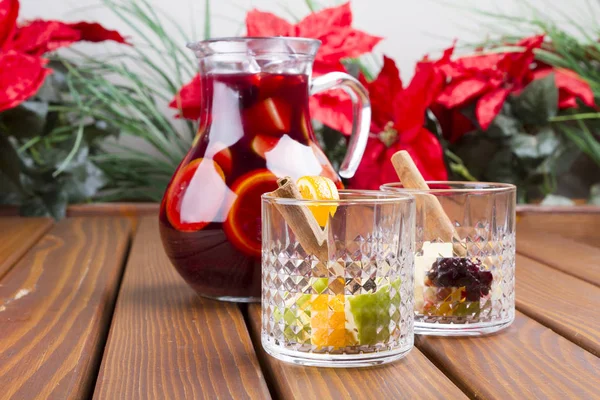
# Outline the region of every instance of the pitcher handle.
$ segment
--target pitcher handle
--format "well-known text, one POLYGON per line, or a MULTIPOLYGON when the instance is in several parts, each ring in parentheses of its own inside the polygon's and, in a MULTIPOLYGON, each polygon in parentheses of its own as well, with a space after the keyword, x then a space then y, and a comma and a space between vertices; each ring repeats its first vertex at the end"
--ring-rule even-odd
POLYGON ((364 87, 357 79, 348 74, 340 72, 332 72, 315 78, 311 81, 310 92, 311 95, 319 93, 326 90, 335 89, 343 89, 350 97, 352 102, 353 116, 352 130, 347 152, 345 157, 341 164, 339 174, 344 178, 349 178, 353 177, 359 165, 365 150, 369 135, 371 118, 371 108, 367 90, 364 87))

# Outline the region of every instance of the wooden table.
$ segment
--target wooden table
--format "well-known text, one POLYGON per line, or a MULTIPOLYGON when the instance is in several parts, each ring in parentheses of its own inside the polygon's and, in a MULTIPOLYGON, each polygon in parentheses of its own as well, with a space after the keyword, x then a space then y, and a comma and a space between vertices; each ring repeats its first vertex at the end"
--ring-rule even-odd
POLYGON ((345 398, 399 399, 460 398, 530 398, 591 399, 600 396, 600 213, 575 213, 543 214, 526 212, 519 215, 517 247, 517 315, 513 326, 498 334, 480 338, 456 338, 416 337, 416 347, 400 362, 367 369, 322 369, 291 366, 264 355, 259 338, 260 305, 238 305, 199 298, 180 278, 163 253, 155 217, 73 216, 57 223, 44 219, 0 218, 0 399, 168 399, 291 398, 314 399, 345 398))

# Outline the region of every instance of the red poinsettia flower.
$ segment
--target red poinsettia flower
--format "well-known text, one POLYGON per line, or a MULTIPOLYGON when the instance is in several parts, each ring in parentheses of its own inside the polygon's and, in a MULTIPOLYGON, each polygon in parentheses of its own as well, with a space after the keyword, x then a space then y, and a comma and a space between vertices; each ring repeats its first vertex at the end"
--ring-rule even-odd
MULTIPOLYGON (((361 163, 355 175, 350 182, 350 186, 355 188, 378 189, 381 184, 394 181, 398 179, 390 159, 393 154, 400 150, 408 151, 426 180, 447 180, 447 173, 443 159, 443 149, 436 137, 424 127, 425 112, 443 85, 443 77, 431 62, 418 63, 413 79, 408 87, 404 88, 394 61, 384 56, 384 65, 377 78, 369 83, 361 76, 361 80, 369 92, 372 108, 371 136, 361 163)), ((344 105, 346 115, 350 114, 349 105, 347 101, 344 105)))
POLYGON ((534 80, 543 78, 551 73, 555 73, 555 82, 559 90, 559 109, 577 107, 577 98, 590 107, 594 107, 593 93, 588 83, 571 70, 552 67, 539 62, 533 70, 534 50, 542 46, 544 35, 527 37, 514 45, 526 48, 521 52, 496 53, 464 57, 451 61, 449 56, 442 62, 436 62, 436 66, 445 74, 449 83, 437 99, 433 107, 437 116, 445 129, 444 132, 447 138, 452 141, 458 140, 461 136, 475 127, 459 112, 462 107, 476 101, 476 119, 483 130, 487 129, 501 109, 509 94, 517 93, 534 80))
POLYGON ((593 108, 595 107, 594 95, 592 89, 584 79, 574 72, 570 70, 562 68, 554 68, 542 65, 534 70, 533 75, 533 80, 541 79, 552 73, 555 75, 555 83, 559 91, 559 109, 565 109, 578 107, 577 100, 578 98, 586 105, 593 108))
POLYGON ((541 35, 521 41, 517 44, 526 48, 523 52, 514 52, 499 54, 490 54, 459 58, 455 61, 450 61, 437 66, 451 81, 437 98, 437 103, 449 109, 461 107, 476 99, 476 117, 482 129, 486 130, 501 109, 507 96, 512 92, 520 91, 530 80, 531 72, 530 66, 534 59, 533 50, 541 45, 545 36, 541 35))
MULTIPOLYGON (((293 24, 271 13, 252 10, 246 16, 247 35, 257 37, 275 36, 312 38, 321 40, 322 44, 314 61, 313 72, 318 75, 334 71, 345 71, 340 59, 347 58, 354 58, 371 51, 382 38, 374 36, 352 28, 352 15, 349 2, 338 7, 328 8, 309 15, 297 24, 293 24)), ((185 85, 168 106, 178 109, 184 118, 193 119, 199 118, 201 95, 198 76, 185 85)), ((326 100, 322 106, 316 99, 311 98, 311 116, 325 123, 328 122, 320 117, 328 115, 327 111, 336 104, 328 104, 326 100)))
POLYGON ((70 45, 78 41, 99 41, 110 40, 122 43, 127 42, 118 32, 105 29, 100 24, 83 22, 75 23, 64 23, 57 21, 47 21, 37 20, 20 27, 16 23, 19 10, 19 0, 0 0, 0 112, 16 106, 36 93, 51 70, 45 67, 48 61, 40 57, 46 52, 70 45))
POLYGON ((371 51, 382 38, 374 36, 352 28, 352 14, 349 2, 340 6, 329 8, 309 15, 297 24, 292 24, 274 14, 255 10, 249 12, 246 18, 247 32, 248 36, 283 36, 312 38, 321 40, 322 44, 314 63, 314 73, 320 74, 332 71, 344 71, 343 67, 339 61, 344 58, 354 58, 371 51))

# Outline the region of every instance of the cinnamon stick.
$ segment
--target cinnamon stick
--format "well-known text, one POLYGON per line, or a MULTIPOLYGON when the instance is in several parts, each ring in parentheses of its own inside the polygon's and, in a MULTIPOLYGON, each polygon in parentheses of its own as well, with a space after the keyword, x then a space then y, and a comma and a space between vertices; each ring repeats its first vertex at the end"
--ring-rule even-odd
MULTIPOLYGON (((454 253, 461 257, 466 257, 466 247, 462 242, 453 225, 436 196, 431 194, 419 194, 416 198, 425 212, 425 231, 434 237, 453 243, 453 249, 454 253)), ((408 152, 402 150, 397 152, 392 156, 391 161, 400 180, 404 187, 408 189, 429 190, 429 187, 408 152)))
MULTIPOLYGON (((300 244, 308 254, 313 254, 324 264, 326 269, 328 258, 327 235, 321 228, 308 208, 304 205, 282 204, 274 202, 274 204, 292 230, 300 244)), ((290 177, 280 178, 277 182, 279 187, 271 193, 277 197, 292 199, 302 199, 299 190, 290 177)))

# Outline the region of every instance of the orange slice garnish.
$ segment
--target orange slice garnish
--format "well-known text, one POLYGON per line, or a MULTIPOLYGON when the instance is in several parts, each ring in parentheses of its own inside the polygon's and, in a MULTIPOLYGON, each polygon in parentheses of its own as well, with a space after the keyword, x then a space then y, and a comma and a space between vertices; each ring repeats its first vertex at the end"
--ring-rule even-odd
MULTIPOLYGON (((339 194, 335 183, 329 178, 321 176, 305 176, 298 179, 296 183, 303 199, 312 200, 339 200, 339 194)), ((330 215, 333 216, 338 206, 329 204, 325 205, 319 205, 315 204, 308 207, 319 224, 322 227, 326 225, 330 215)))

